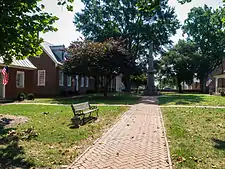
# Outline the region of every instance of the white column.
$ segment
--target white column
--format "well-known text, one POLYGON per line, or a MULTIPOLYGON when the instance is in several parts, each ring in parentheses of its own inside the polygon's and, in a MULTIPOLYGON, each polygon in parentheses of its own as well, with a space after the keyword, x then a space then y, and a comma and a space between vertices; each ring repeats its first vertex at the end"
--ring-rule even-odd
POLYGON ((79 77, 80 76, 76 75, 76 91, 80 90, 79 89, 79 77))
POLYGON ((218 78, 216 76, 215 81, 215 93, 218 93, 218 78))

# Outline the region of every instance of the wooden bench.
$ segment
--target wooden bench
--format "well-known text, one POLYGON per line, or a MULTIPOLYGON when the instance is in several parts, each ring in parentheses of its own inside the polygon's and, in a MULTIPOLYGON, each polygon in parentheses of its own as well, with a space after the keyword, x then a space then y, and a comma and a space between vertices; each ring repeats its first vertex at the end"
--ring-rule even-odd
POLYGON ((89 118, 90 117, 92 113, 96 112, 97 118, 98 116, 99 108, 98 110, 97 106, 90 106, 89 102, 83 102, 85 103, 76 104, 72 104, 71 107, 73 111, 74 115, 74 118, 80 118, 78 117, 82 116, 82 120, 84 124, 85 116, 87 114, 89 114, 89 118))

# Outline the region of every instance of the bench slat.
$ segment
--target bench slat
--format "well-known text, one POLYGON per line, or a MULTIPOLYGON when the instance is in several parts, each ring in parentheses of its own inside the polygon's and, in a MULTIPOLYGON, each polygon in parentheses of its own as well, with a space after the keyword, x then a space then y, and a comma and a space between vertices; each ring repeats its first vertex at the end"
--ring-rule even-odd
POLYGON ((89 103, 87 102, 84 103, 76 104, 71 105, 74 107, 75 111, 79 111, 89 109, 89 103))
POLYGON ((93 109, 85 111, 84 110, 83 114, 87 114, 95 111, 98 109, 93 109))

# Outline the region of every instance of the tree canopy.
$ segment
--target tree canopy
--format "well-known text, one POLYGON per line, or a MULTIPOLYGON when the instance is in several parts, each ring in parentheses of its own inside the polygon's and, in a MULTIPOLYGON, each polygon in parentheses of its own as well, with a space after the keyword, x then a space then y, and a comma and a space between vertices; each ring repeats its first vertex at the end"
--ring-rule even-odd
MULTIPOLYGON (((45 33, 49 31, 55 31, 57 30, 53 25, 58 18, 42 10, 46 7, 41 3, 41 0, 0 0, 0 55, 4 60, 5 64, 9 64, 12 62, 13 58, 18 59, 23 59, 30 56, 36 56, 41 54, 42 50, 40 45, 43 39, 39 37, 39 32, 45 33)), ((66 6, 69 11, 73 10, 72 8, 72 4, 75 0, 56 0, 57 5, 62 5, 66 6)))
POLYGON ((161 63, 162 69, 161 67, 161 72, 163 75, 173 79, 174 78, 176 78, 177 84, 180 93, 182 91, 181 84, 182 82, 186 82, 187 84, 191 84, 193 81, 194 75, 196 70, 194 69, 196 68, 198 55, 197 48, 193 43, 183 40, 179 40, 177 44, 171 49, 162 56, 161 63))
POLYGON ((124 73, 125 69, 130 68, 128 67, 133 67, 132 62, 129 61, 132 55, 126 48, 126 40, 122 39, 113 39, 111 38, 103 42, 94 42, 86 40, 82 41, 76 41, 71 44, 68 49, 69 56, 71 56, 69 60, 65 62, 64 67, 64 72, 68 74, 77 74, 83 76, 90 76, 95 77, 104 76, 107 80, 105 87, 105 95, 107 95, 108 86, 113 78, 121 73, 124 73))
POLYGON ((154 41, 154 46, 156 50, 160 50, 160 46, 170 43, 169 37, 176 33, 176 29, 179 27, 179 23, 177 19, 175 14, 174 9, 168 6, 168 0, 164 0, 160 1, 159 6, 155 4, 152 5, 156 7, 151 11, 143 11, 137 8, 137 4, 141 1, 137 0, 128 1, 126 0, 101 1, 99 0, 83 0, 85 7, 80 13, 76 13, 75 16, 74 23, 77 28, 87 39, 97 41, 103 41, 110 37, 116 37, 121 36, 128 39, 128 47, 129 51, 134 50, 136 55, 141 54, 141 49, 148 47, 150 41, 154 41))
POLYGON ((196 72, 201 82, 201 86, 203 91, 205 91, 206 80, 209 74, 221 63, 224 56, 225 42, 225 36, 224 27, 222 22, 223 14, 223 9, 221 8, 214 10, 206 5, 203 7, 192 8, 190 12, 188 13, 188 17, 185 21, 183 28, 184 32, 188 35, 188 40, 193 42, 196 46, 198 48, 198 52, 201 57, 199 58, 197 67, 196 68, 196 72))
MULTIPOLYGON (((155 53, 163 50, 162 46, 173 43, 169 38, 176 33, 176 29, 180 26, 175 14, 174 8, 169 7, 168 0, 154 1, 152 5, 152 10, 142 10, 140 6, 137 5, 145 5, 148 3, 146 2, 141 3, 141 0, 114 0, 110 1, 104 0, 83 0, 85 7, 81 12, 75 14, 74 23, 78 31, 82 33, 86 39, 101 42, 111 37, 122 37, 127 40, 127 45, 126 47, 129 52, 133 54, 131 60, 134 65, 138 59, 138 63, 146 63, 147 57, 148 57, 147 52, 152 42, 154 43, 154 49, 155 53)), ((124 75, 126 90, 129 91, 130 85, 129 77, 132 75, 132 69, 125 69, 124 75)))

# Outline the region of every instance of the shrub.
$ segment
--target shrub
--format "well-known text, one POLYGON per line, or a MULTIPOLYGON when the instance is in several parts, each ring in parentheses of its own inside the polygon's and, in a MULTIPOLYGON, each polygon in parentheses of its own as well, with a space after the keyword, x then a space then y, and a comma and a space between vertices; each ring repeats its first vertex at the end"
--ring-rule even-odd
POLYGON ((60 96, 68 96, 68 92, 65 90, 61 90, 60 92, 60 96))
POLYGON ((23 101, 26 97, 27 96, 23 93, 19 93, 17 99, 19 101, 23 101))
POLYGON ((35 98, 33 93, 29 93, 27 96, 27 100, 34 100, 34 98, 35 98))
POLYGON ((95 94, 97 92, 94 90, 88 90, 87 89, 86 94, 95 94))
POLYGON ((221 92, 221 96, 225 96, 225 92, 221 92))

